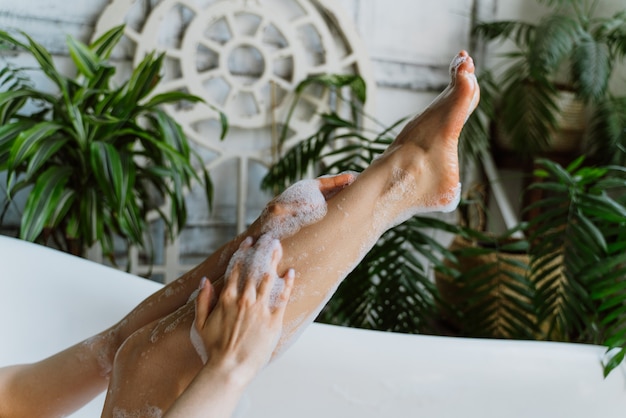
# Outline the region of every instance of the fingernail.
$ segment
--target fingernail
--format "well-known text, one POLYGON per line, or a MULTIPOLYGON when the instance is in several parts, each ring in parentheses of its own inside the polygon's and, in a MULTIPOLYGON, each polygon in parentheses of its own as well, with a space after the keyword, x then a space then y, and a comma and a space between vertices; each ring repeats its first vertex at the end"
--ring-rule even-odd
POLYGON ((205 276, 201 278, 199 286, 199 289, 203 289, 206 285, 206 283, 208 279, 205 276))

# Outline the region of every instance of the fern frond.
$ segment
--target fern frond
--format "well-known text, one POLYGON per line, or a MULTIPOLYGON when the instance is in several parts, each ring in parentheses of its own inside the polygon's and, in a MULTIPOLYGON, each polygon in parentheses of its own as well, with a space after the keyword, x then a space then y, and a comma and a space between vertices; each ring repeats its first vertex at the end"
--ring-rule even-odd
POLYGON ((605 42, 609 47, 611 55, 616 59, 622 59, 626 54, 626 9, 618 12, 610 18, 600 19, 599 23, 593 33, 594 38, 601 42, 605 42))
POLYGON ((565 57, 570 53, 577 40, 576 36, 582 33, 582 29, 576 20, 569 16, 558 14, 551 14, 541 20, 537 26, 532 44, 530 45, 528 57, 531 68, 531 74, 541 74, 550 73, 556 70, 565 57))
POLYGON ((500 38, 514 41, 518 48, 523 49, 531 43, 536 31, 535 25, 518 21, 497 21, 495 22, 482 22, 476 25, 472 31, 474 35, 487 40, 492 40, 500 38))
POLYGON ((544 79, 531 79, 528 66, 522 65, 520 66, 513 66, 504 73, 501 97, 507 98, 496 105, 498 112, 496 116, 498 125, 516 149, 526 150, 528 153, 532 154, 546 150, 551 141, 552 133, 556 127, 556 117, 558 106, 555 99, 556 91, 553 85, 544 79))
POLYGON ((433 261, 437 264, 441 264, 441 257, 436 257, 440 251, 446 251, 442 244, 430 245, 434 240, 427 235, 427 227, 436 227, 441 222, 435 219, 415 217, 385 233, 350 275, 346 278, 322 313, 320 320, 325 322, 366 328, 408 333, 427 332, 431 330, 430 320, 434 315, 438 300, 437 291, 428 274, 428 262, 433 261))
POLYGON ((586 142, 588 145, 587 153, 591 156, 593 160, 601 164, 613 164, 626 165, 626 97, 605 97, 600 101, 596 102, 591 116, 586 134, 586 142))
POLYGON ((612 67, 612 61, 609 48, 606 43, 597 41, 590 35, 586 33, 574 44, 571 54, 572 73, 574 85, 581 97, 588 101, 596 101, 600 99, 604 96, 607 89, 612 67))

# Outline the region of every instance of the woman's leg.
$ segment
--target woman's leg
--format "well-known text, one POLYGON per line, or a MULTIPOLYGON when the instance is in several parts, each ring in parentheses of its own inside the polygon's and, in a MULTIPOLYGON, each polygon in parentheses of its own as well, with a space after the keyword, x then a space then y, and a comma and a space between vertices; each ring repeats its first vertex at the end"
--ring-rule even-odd
MULTIPOLYGON (((294 268, 297 274, 294 289, 285 313, 284 330, 279 346, 279 350, 292 340, 294 335, 313 319, 344 277, 348 274, 387 229, 417 213, 455 209, 460 193, 457 148, 457 140, 464 123, 477 104, 479 93, 471 58, 463 51, 452 62, 450 84, 431 106, 407 125, 385 153, 368 167, 352 184, 329 199, 326 213, 322 219, 301 229, 295 234, 281 239, 284 254, 277 273, 283 275, 287 268, 294 268)), ((189 332, 193 319, 193 304, 187 304, 170 315, 143 328, 128 338, 118 353, 103 416, 109 417, 117 413, 146 413, 166 410, 192 379, 202 364, 190 341, 189 332)), ((274 225, 274 229, 288 226, 279 222, 274 225)))
MULTIPOLYGON (((202 277, 208 277, 214 282, 223 275, 228 261, 244 237, 237 237, 192 270, 146 299, 117 324, 99 334, 39 362, 0 368, 0 417, 50 417, 63 416, 79 408, 107 388, 115 354, 123 341, 130 335, 142 327, 175 311, 186 303, 202 277)), ((351 173, 309 181, 309 188, 318 198, 314 205, 306 204, 298 199, 299 195, 292 190, 283 194, 271 202, 247 233, 253 237, 257 237, 277 224, 291 224, 292 228, 313 222, 325 213, 326 199, 351 183, 355 178, 351 173)), ((215 288, 221 288, 221 284, 217 283, 215 288)))
MULTIPOLYGON (((344 173, 340 175, 311 180, 309 185, 311 195, 316 193, 319 198, 313 205, 307 204, 300 199, 298 194, 286 192, 279 196, 269 203, 257 220, 249 227, 247 231, 225 244, 197 266, 144 300, 118 323, 102 334, 111 342, 112 351, 113 355, 119 346, 125 339, 139 328, 176 310, 186 303, 199 284, 201 279, 205 277, 219 289, 221 288, 220 280, 224 274, 230 258, 245 238, 249 236, 256 240, 262 233, 270 229, 275 225, 290 223, 295 226, 301 227, 317 220, 316 216, 326 204, 325 199, 331 197, 354 181, 354 174, 344 173)), ((276 238, 283 238, 286 234, 282 234, 276 238)))

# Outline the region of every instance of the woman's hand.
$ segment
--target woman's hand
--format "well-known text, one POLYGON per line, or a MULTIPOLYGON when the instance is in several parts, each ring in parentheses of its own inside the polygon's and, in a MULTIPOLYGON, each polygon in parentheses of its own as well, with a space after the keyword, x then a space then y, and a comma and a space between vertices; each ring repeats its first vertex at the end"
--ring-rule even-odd
POLYGON ((195 319, 191 332, 192 342, 205 364, 190 384, 167 412, 163 418, 189 418, 210 416, 216 418, 230 417, 244 389, 268 362, 280 336, 285 309, 293 287, 295 275, 294 270, 289 270, 281 279, 275 271, 283 254, 279 241, 262 236, 253 247, 251 239, 245 240, 233 257, 224 288, 216 303, 215 291, 210 282, 203 280, 196 301, 195 319))
POLYGON ((267 364, 280 336, 285 309, 293 287, 295 273, 291 269, 280 279, 276 270, 282 254, 282 248, 277 240, 269 240, 261 238, 254 246, 247 240, 243 242, 237 253, 233 257, 234 263, 218 301, 213 308, 214 290, 206 280, 196 300, 195 330, 202 340, 206 352, 207 362, 205 367, 224 368, 233 372, 235 377, 243 384, 249 383, 259 370, 267 364), (284 281, 282 288, 277 295, 277 282, 284 281), (268 260, 259 260, 259 257, 272 257, 268 260))

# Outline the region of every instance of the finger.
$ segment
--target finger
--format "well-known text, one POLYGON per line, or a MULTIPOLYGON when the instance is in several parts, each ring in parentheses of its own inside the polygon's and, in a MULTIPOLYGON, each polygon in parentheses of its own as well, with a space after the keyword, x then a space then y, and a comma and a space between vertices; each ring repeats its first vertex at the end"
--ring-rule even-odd
POLYGON ((215 287, 212 282, 208 281, 209 285, 211 289, 211 293, 209 299, 209 311, 208 309, 209 316, 217 304, 218 300, 218 295, 216 291, 215 292, 215 287))
POLYGON ((239 284, 239 279, 241 267, 242 259, 237 259, 239 260, 235 260, 234 264, 227 278, 225 286, 223 290, 223 295, 221 299, 236 299, 238 294, 239 284))
POLYGON ((251 236, 247 236, 241 243, 238 250, 233 257, 236 256, 237 260, 235 261, 239 262, 239 270, 237 280, 238 286, 237 291, 241 290, 244 286, 242 282, 249 274, 248 270, 250 269, 249 256, 253 251, 253 247, 256 246, 254 240, 251 236))
POLYGON ((252 247, 254 241, 252 237, 251 236, 247 236, 241 243, 239 247, 239 250, 243 250, 244 251, 251 247, 252 247))
POLYGON ((212 309, 212 299, 214 299, 214 295, 215 291, 211 283, 204 276, 200 282, 199 288, 199 292, 196 298, 195 303, 195 321, 197 328, 202 329, 207 319, 209 314, 212 309))
POLYGON ((295 276, 296 276, 294 268, 290 268, 283 277, 285 284, 280 296, 281 299, 288 300, 294 287, 295 283, 295 276))
POLYGON ((319 190, 324 196, 326 200, 328 200, 337 193, 344 188, 350 185, 357 177, 352 173, 343 173, 333 176, 326 176, 318 178, 319 190))
POLYGON ((267 303, 269 300, 271 291, 273 287, 276 275, 271 272, 264 272, 258 286, 257 291, 257 298, 267 303))
POLYGON ((278 239, 273 239, 270 243, 270 248, 272 252, 271 258, 269 264, 269 273, 273 275, 277 275, 276 270, 278 270, 278 264, 283 257, 283 247, 278 239))
POLYGON ((281 318, 284 314, 288 302, 295 284, 295 270, 291 268, 286 273, 283 277, 284 285, 282 290, 277 299, 277 303, 276 310, 273 312, 277 315, 281 318))
POLYGON ((282 257, 283 252, 281 244, 277 238, 270 241, 271 257, 269 264, 266 261, 261 264, 262 268, 262 276, 259 282, 257 290, 257 298, 265 301, 265 302, 269 301, 271 291, 274 286, 275 279, 277 276, 277 271, 278 265, 282 257))
POLYGON ((243 286, 243 290, 241 295, 241 299, 245 299, 251 302, 256 301, 257 297, 257 280, 255 280, 255 272, 248 270, 246 275, 243 275, 240 280, 244 280, 243 286))

